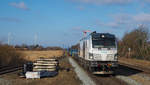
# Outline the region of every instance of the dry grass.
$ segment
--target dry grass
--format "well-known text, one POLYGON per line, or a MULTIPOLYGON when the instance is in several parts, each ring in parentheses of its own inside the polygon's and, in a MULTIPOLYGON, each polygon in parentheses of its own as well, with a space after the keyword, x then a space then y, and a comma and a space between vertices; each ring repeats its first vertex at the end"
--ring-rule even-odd
POLYGON ((54 57, 54 56, 57 57, 63 56, 63 51, 61 50, 51 50, 47 51, 18 51, 20 52, 25 56, 21 56, 26 60, 31 61, 33 61, 41 57, 47 58, 54 57))
POLYGON ((4 45, 0 44, 0 65, 3 66, 12 65, 16 65, 21 64, 25 62, 25 60, 20 57, 21 55, 21 53, 16 51, 12 46, 4 45))
POLYGON ((120 62, 128 64, 141 66, 144 67, 149 67, 150 65, 150 61, 142 60, 136 59, 126 58, 120 57, 119 60, 120 62))

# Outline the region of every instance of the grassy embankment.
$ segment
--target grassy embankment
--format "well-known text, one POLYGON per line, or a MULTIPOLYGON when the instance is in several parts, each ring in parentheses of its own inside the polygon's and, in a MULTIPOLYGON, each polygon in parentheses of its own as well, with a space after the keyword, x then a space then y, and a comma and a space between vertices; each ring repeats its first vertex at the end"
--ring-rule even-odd
POLYGON ((5 45, 0 44, 0 66, 14 65, 24 64, 23 63, 27 61, 25 60, 21 57, 22 55, 23 54, 15 50, 16 49, 11 46, 5 45))

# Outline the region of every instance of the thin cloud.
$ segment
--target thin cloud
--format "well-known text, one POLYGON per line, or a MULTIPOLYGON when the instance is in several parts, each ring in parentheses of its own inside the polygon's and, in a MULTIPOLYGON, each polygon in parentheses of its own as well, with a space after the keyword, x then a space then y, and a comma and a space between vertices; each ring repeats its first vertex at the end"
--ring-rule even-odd
POLYGON ((70 1, 82 3, 89 4, 102 4, 100 5, 105 4, 127 4, 133 1, 134 0, 68 0, 70 1))
POLYGON ((145 0, 143 1, 150 2, 150 0, 145 0))
POLYGON ((98 21, 96 22, 98 26, 101 26, 111 28, 134 28, 138 26, 139 24, 143 24, 149 26, 150 24, 150 13, 140 13, 135 15, 127 14, 116 14, 112 16, 110 16, 114 19, 112 21, 106 22, 98 21))
POLYGON ((142 14, 138 14, 132 18, 135 20, 135 21, 145 23, 149 23, 150 25, 150 14, 144 13, 140 13, 142 14))
POLYGON ((29 10, 29 9, 25 4, 24 2, 16 3, 17 2, 13 2, 8 4, 13 7, 18 8, 25 10, 29 10))
POLYGON ((77 36, 81 36, 82 32, 83 32, 83 28, 80 26, 74 26, 76 27, 72 27, 69 31, 71 32, 68 32, 72 34, 70 35, 74 34, 75 36, 79 35, 77 36))
POLYGON ((7 17, 0 17, 0 21, 11 22, 16 22, 17 23, 23 21, 17 18, 7 17))
POLYGON ((119 28, 120 26, 121 25, 117 22, 109 22, 105 23, 101 21, 100 22, 96 22, 98 26, 102 27, 113 28, 119 28))
POLYGON ((81 11, 85 10, 85 7, 80 5, 80 6, 77 7, 77 9, 79 9, 81 11))
POLYGON ((74 27, 70 30, 77 31, 81 31, 82 29, 82 27, 81 26, 78 26, 74 27))

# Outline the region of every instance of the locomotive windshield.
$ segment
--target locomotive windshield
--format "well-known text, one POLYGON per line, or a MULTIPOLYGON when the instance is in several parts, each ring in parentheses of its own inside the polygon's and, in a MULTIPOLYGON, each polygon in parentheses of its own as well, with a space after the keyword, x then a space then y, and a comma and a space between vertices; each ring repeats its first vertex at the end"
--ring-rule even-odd
POLYGON ((116 46, 115 41, 115 37, 113 36, 109 36, 111 37, 103 35, 99 35, 99 37, 97 36, 93 36, 92 38, 92 42, 93 48, 115 48, 116 46))

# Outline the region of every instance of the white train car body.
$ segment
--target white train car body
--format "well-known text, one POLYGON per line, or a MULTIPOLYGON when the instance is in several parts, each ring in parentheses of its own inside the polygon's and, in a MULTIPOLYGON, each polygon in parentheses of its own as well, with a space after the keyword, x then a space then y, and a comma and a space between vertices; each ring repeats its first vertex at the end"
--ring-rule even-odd
POLYGON ((86 37, 84 37, 84 38, 80 40, 79 55, 78 55, 80 62, 83 66, 91 71, 95 74, 110 74, 114 73, 114 71, 117 67, 118 66, 117 61, 118 63, 117 50, 117 41, 115 37, 115 35, 107 33, 98 33, 94 32, 92 33, 86 37))

